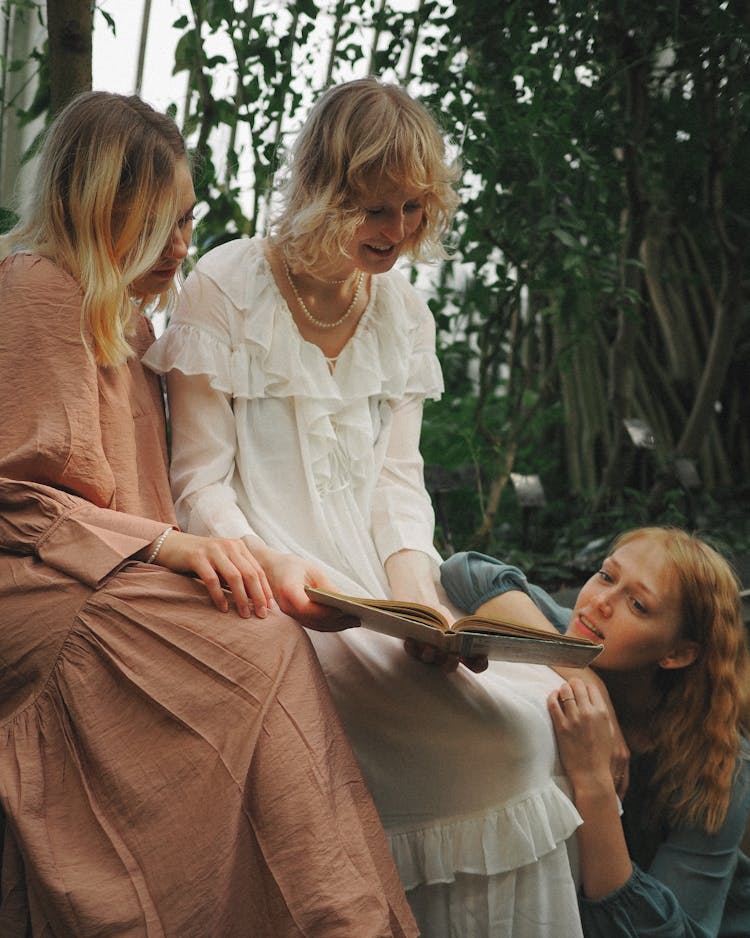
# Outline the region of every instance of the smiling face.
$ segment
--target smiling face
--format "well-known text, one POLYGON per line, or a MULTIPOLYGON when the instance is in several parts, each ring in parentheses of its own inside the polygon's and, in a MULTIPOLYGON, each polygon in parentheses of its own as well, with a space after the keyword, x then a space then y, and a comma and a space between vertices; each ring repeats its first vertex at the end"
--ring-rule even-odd
POLYGON ((175 166, 175 183, 177 190, 179 216, 175 221, 170 239, 164 248, 157 264, 147 273, 133 282, 131 289, 134 296, 155 296, 168 289, 178 270, 187 255, 192 236, 194 218, 193 211, 196 200, 191 173, 187 160, 180 158, 175 166))
POLYGON ((633 671, 683 667, 695 660, 697 649, 694 644, 681 639, 681 600, 678 579, 672 562, 660 543, 645 536, 622 544, 603 563, 601 569, 590 578, 580 591, 567 632, 604 644, 604 650, 596 660, 597 669, 633 671))
POLYGON ((355 266, 370 274, 378 274, 390 270, 404 250, 408 248, 423 222, 423 202, 420 193, 393 186, 381 186, 366 195, 362 204, 367 217, 356 231, 348 247, 355 266))

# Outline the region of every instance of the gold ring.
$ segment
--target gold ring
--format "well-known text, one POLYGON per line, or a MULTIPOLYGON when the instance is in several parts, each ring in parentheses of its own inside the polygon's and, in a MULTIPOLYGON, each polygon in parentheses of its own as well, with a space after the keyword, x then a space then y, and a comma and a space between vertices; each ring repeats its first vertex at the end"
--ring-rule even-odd
POLYGON ((574 700, 576 699, 572 696, 568 696, 570 697, 560 698, 560 703, 563 704, 569 701, 574 700))

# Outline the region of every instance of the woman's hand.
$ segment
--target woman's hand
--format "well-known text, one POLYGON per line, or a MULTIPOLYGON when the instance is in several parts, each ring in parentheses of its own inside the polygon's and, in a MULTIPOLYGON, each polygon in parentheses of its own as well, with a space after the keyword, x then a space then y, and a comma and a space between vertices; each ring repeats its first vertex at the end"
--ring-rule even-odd
POLYGON ((573 678, 548 696, 548 707, 556 735, 561 762, 577 794, 581 789, 599 788, 603 790, 617 788, 617 779, 613 778, 612 767, 619 744, 608 705, 597 685, 578 678, 573 678))
POLYGON ((569 682, 574 681, 584 682, 587 686, 595 687, 608 712, 613 735, 611 747, 611 758, 610 771, 615 784, 617 794, 621 800, 625 796, 629 783, 630 750, 621 729, 612 703, 606 687, 600 676, 592 668, 588 667, 583 669, 561 668, 554 669, 569 682))
POLYGON ((548 707, 556 734, 561 759, 573 787, 576 806, 584 822, 576 832, 579 853, 582 889, 585 896, 596 901, 611 894, 630 879, 633 869, 619 815, 619 806, 611 770, 614 752, 617 744, 608 702, 597 685, 578 678, 572 678, 548 697, 548 707))
POLYGON ((274 605, 273 593, 267 577, 261 565, 240 539, 229 539, 197 536, 171 529, 163 541, 154 562, 175 572, 193 574, 203 582, 214 604, 221 612, 229 610, 228 589, 231 594, 240 617, 247 618, 254 614, 263 618, 274 605))
POLYGON ((273 591, 274 596, 281 610, 294 618, 306 627, 318 631, 339 631, 360 625, 358 619, 326 606, 312 602, 305 591, 306 586, 315 587, 323 590, 335 592, 336 588, 316 565, 294 555, 270 548, 255 537, 246 537, 244 541, 264 570, 273 591))
MULTIPOLYGON (((389 557, 384 565, 391 589, 392 598, 426 605, 439 612, 449 624, 456 619, 456 611, 445 604, 447 599, 439 583, 439 571, 433 559, 423 552, 414 550, 401 550, 389 557)), ((464 659, 440 651, 436 646, 408 639, 404 644, 407 654, 419 661, 439 668, 446 673, 453 673, 461 662, 477 673, 486 670, 489 661, 483 656, 464 659)))
POLYGON ((477 656, 469 658, 462 658, 456 655, 445 653, 435 646, 410 639, 405 639, 404 646, 407 654, 423 663, 438 667, 446 674, 454 672, 458 668, 459 664, 463 664, 475 673, 480 673, 488 668, 488 659, 484 656, 477 656))

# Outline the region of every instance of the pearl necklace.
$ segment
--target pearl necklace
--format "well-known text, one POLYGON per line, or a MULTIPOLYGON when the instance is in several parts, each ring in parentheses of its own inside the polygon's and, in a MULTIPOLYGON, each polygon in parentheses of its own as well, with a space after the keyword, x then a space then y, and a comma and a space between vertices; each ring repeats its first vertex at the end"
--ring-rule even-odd
POLYGON ((363 277, 363 271, 360 269, 353 297, 348 307, 340 318, 331 322, 322 321, 312 315, 301 297, 293 280, 288 263, 284 260, 284 268, 287 279, 300 308, 307 320, 317 327, 323 329, 331 329, 341 325, 352 312, 357 302, 360 293, 363 277))
POLYGON ((310 275, 319 282, 328 285, 340 285, 346 283, 350 275, 342 279, 331 280, 327 280, 319 278, 314 275, 310 275))

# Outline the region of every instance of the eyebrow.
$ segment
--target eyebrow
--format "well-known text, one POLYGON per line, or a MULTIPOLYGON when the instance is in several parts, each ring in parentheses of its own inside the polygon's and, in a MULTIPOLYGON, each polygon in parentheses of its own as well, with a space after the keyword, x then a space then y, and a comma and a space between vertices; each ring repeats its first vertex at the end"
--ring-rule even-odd
MULTIPOLYGON (((661 602, 662 598, 641 581, 636 581, 635 584, 636 588, 649 596, 654 602, 661 602)), ((604 563, 609 563, 615 567, 617 571, 621 573, 622 567, 620 563, 614 559, 614 555, 611 555, 605 559, 604 563)))

